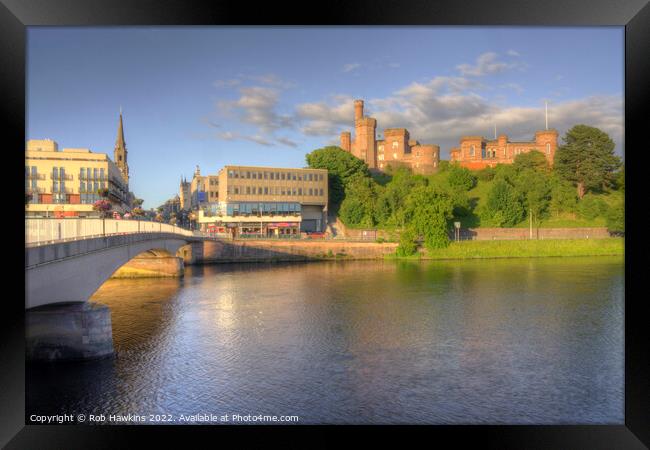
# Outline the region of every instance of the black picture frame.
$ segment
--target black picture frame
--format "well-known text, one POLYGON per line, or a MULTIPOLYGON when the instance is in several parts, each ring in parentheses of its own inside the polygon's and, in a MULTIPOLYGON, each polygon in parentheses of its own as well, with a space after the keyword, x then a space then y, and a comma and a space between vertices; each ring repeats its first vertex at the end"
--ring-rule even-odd
MULTIPOLYGON (((650 360, 647 345, 650 341, 644 311, 645 294, 641 291, 646 264, 642 262, 644 243, 642 201, 642 153, 647 152, 641 135, 650 129, 650 50, 650 6, 646 0, 566 0, 428 1, 331 1, 318 3, 282 4, 275 2, 217 2, 213 4, 186 0, 134 0, 130 1, 80 0, 0 0, 0 107, 6 130, 4 155, 10 163, 5 171, 7 186, 17 185, 22 173, 21 151, 25 144, 25 74, 26 26, 195 25, 486 25, 509 26, 625 26, 625 147, 632 149, 625 157, 633 162, 626 165, 626 222, 625 287, 625 426, 446 426, 344 427, 303 426, 295 427, 214 427, 112 426, 98 427, 63 425, 47 426, 25 425, 24 334, 24 285, 10 281, 24 279, 13 257, 25 250, 17 236, 23 236, 24 206, 13 192, 14 201, 8 203, 4 221, 6 262, 2 315, 10 319, 2 329, 0 360, 0 444, 10 448, 130 448, 137 437, 168 440, 171 434, 184 441, 197 435, 233 433, 240 445, 246 441, 264 445, 280 431, 299 431, 302 438, 335 444, 345 440, 350 432, 371 432, 381 439, 389 435, 406 438, 417 436, 434 446, 450 438, 455 445, 470 442, 493 448, 579 448, 600 449, 645 448, 650 445, 650 360), (345 436, 334 437, 331 431, 342 432, 345 436), (18 286, 14 293, 8 289, 12 284, 18 286)), ((285 437, 283 442, 290 447, 299 443, 285 437)))

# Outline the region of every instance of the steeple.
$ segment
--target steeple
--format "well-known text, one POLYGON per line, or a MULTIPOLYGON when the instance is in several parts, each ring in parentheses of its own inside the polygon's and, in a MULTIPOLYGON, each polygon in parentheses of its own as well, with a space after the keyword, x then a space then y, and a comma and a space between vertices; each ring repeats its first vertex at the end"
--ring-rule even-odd
POLYGON ((129 175, 129 170, 127 160, 127 152, 126 145, 124 137, 123 126, 122 109, 120 106, 120 113, 119 118, 117 135, 114 152, 114 161, 117 166, 120 170, 128 185, 129 175))

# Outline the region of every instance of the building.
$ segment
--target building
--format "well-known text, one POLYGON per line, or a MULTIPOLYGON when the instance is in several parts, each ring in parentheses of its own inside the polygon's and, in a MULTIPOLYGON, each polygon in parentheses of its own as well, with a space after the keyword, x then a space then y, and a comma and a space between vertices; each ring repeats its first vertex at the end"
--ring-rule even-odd
POLYGON ((93 203, 102 198, 97 192, 101 189, 108 189, 108 199, 112 204, 112 209, 121 213, 129 210, 131 197, 128 185, 128 170, 127 155, 122 126, 122 116, 120 112, 117 138, 114 156, 119 160, 119 164, 114 163, 106 154, 93 152, 87 148, 64 148, 59 150, 57 142, 49 139, 27 141, 25 156, 25 192, 32 197, 26 205, 26 216, 37 217, 78 217, 98 216, 99 212, 93 210, 93 203))
POLYGON ((394 128, 384 129, 384 139, 376 139, 377 120, 373 118, 364 116, 364 100, 354 100, 354 140, 348 131, 342 132, 340 138, 340 147, 356 157, 365 161, 370 169, 384 171, 390 166, 394 168, 402 166, 410 168, 414 173, 429 174, 437 170, 440 159, 440 147, 432 144, 421 144, 416 140, 410 138, 410 134, 406 128, 394 128))
POLYGON ((201 175, 199 166, 197 164, 192 180, 189 182, 182 177, 179 188, 179 196, 182 209, 191 210, 197 210, 204 207, 210 203, 214 203, 218 202, 218 196, 219 192, 218 185, 218 175, 201 175))
POLYGON ((478 170, 488 167, 493 167, 497 164, 512 164, 517 155, 535 150, 542 152, 546 157, 549 164, 553 164, 554 156, 558 146, 558 132, 554 129, 536 131, 534 141, 509 141, 507 135, 503 134, 494 140, 489 140, 481 136, 463 136, 460 140, 460 146, 450 150, 450 162, 455 162, 472 170, 478 170))
POLYGON ((213 202, 199 211, 198 222, 202 230, 215 229, 220 232, 227 232, 237 236, 250 234, 268 236, 276 236, 299 235, 300 231, 311 232, 324 232, 327 222, 328 186, 327 170, 241 166, 226 166, 218 172, 218 202, 213 202))

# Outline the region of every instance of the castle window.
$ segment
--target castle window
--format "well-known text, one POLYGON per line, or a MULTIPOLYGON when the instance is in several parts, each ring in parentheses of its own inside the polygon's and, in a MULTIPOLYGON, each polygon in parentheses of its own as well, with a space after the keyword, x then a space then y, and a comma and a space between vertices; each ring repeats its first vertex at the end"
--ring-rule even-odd
POLYGON ((546 154, 549 155, 550 155, 551 152, 550 147, 550 143, 547 143, 546 146, 546 154))
POLYGON ((393 158, 396 159, 397 159, 397 153, 393 153, 393 158))
POLYGON ((378 156, 378 160, 382 161, 384 160, 384 156, 383 154, 379 154, 378 156))
POLYGON ((472 145, 470 147, 470 156, 475 156, 475 147, 476 146, 472 145))
POLYGON ((378 151, 381 152, 385 151, 384 150, 384 146, 383 145, 379 145, 378 147, 378 151))
POLYGON ((505 158, 506 154, 506 150, 504 147, 503 151, 503 155, 505 158))
POLYGON ((418 157, 420 156, 420 152, 418 150, 416 153, 417 158, 418 157))
POLYGON ((393 141, 392 144, 392 148, 394 149, 398 148, 399 143, 397 142, 399 141, 393 141))

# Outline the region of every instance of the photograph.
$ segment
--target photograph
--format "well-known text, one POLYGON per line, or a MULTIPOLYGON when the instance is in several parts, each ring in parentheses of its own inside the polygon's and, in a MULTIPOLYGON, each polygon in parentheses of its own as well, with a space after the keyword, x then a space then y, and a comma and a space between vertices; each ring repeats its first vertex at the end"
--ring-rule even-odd
POLYGON ((624 425, 624 242, 625 238, 624 27, 509 27, 487 26, 353 27, 122 26, 110 27, 40 27, 26 30, 25 229, 26 423, 211 425, 284 424, 624 425))

